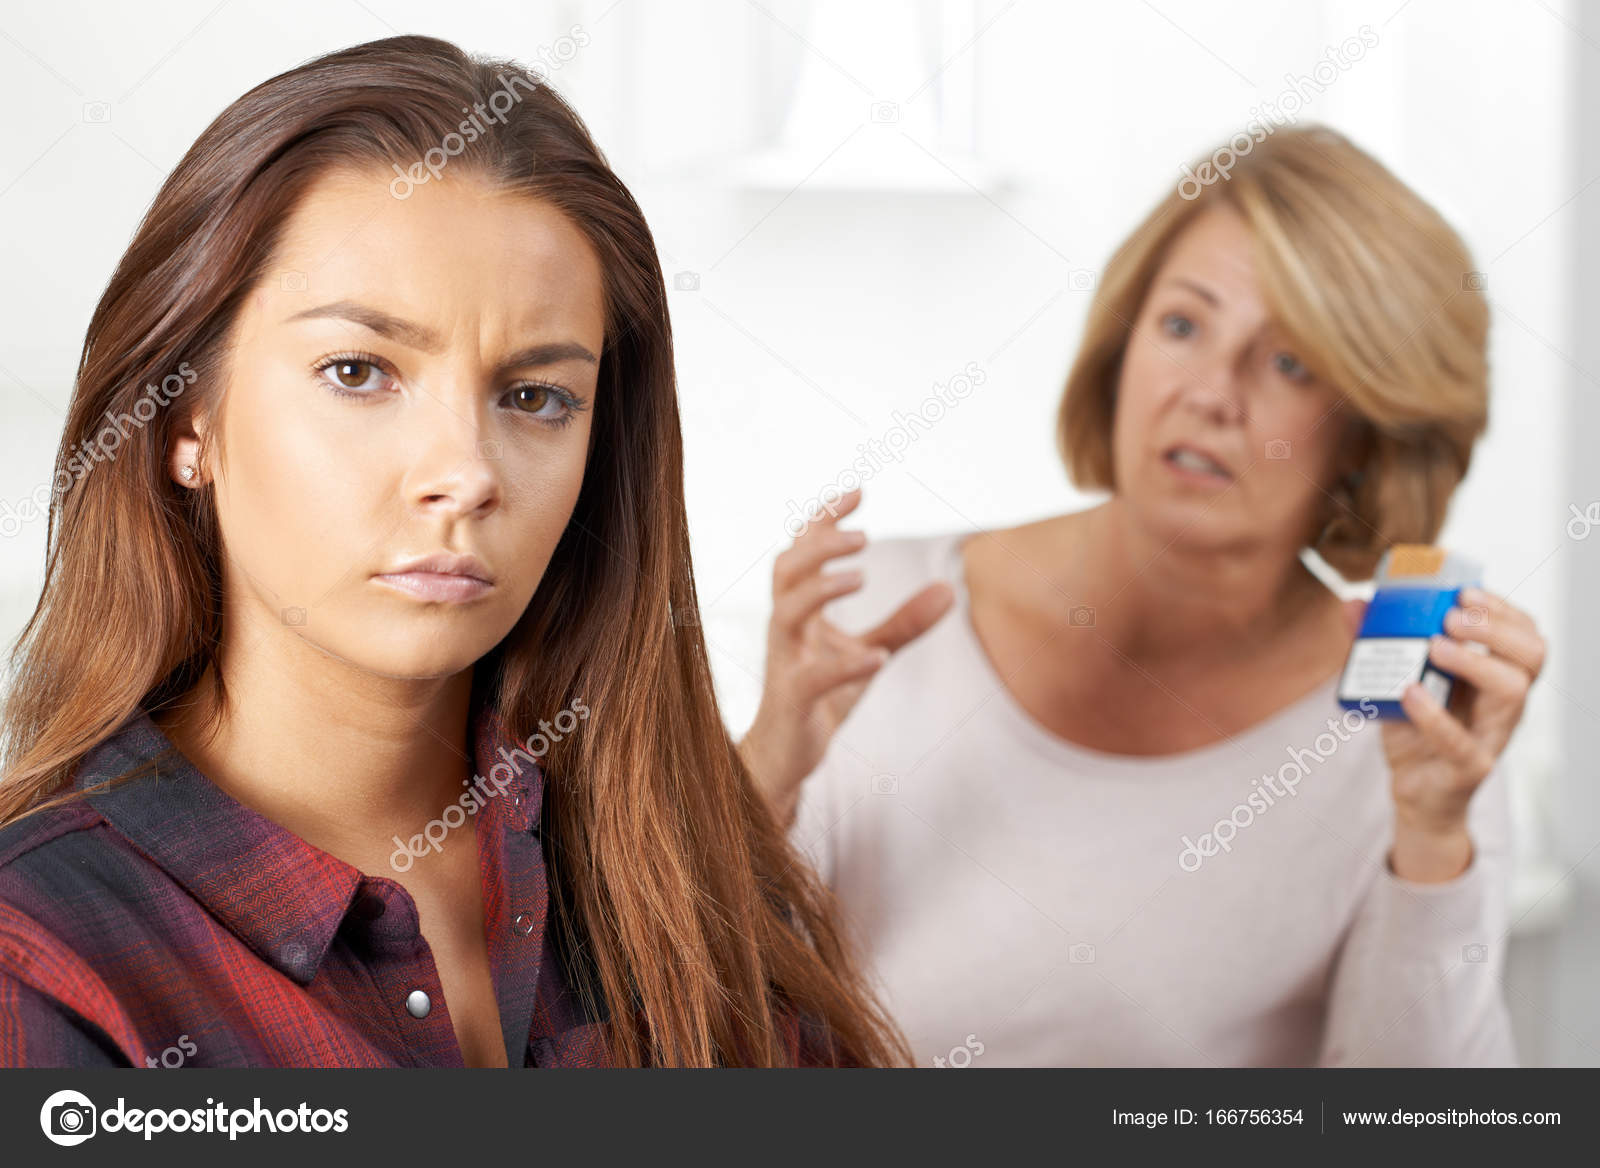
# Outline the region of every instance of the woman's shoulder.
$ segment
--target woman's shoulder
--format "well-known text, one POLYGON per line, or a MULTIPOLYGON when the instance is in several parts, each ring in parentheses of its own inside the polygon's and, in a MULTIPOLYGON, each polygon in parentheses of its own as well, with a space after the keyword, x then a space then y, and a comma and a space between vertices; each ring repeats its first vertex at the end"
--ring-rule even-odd
POLYGON ((109 920, 102 911, 108 894, 136 877, 129 867, 141 864, 140 858, 123 848, 100 813, 81 798, 29 813, 0 828, 0 977, 9 978, 55 999, 72 1000, 70 991, 100 984, 81 950, 88 940, 84 928, 106 928, 109 920))
MULTIPOLYGON (((32 811, 0 828, 0 915, 6 923, 0 930, 14 941, 28 939, 17 935, 35 930, 40 941, 57 941, 87 954, 112 941, 111 932, 142 927, 142 922, 169 913, 176 889, 170 875, 114 826, 101 809, 81 793, 68 800, 32 811)), ((8 955, 0 944, 0 966, 5 966, 8 955)))
POLYGON ((152 833, 129 830, 140 820, 148 821, 161 834, 180 840, 193 825, 174 812, 184 809, 173 803, 157 809, 156 801, 176 790, 162 748, 170 746, 141 709, 83 755, 62 784, 45 795, 41 804, 0 827, 0 903, 36 908, 43 919, 62 923, 63 936, 77 929, 72 912, 89 902, 96 905, 102 927, 107 923, 106 908, 115 903, 142 910, 152 892, 168 890, 174 883, 169 869, 150 846, 152 833))
POLYGON ((22 952, 62 944, 69 946, 92 940, 83 930, 109 927, 108 907, 127 900, 135 889, 147 888, 157 875, 152 864, 117 834, 98 810, 81 797, 24 815, 0 829, 0 939, 11 944, 0 944, 0 970, 9 966, 22 952))
POLYGON ((897 536, 870 540, 861 552, 834 561, 831 570, 859 570, 863 577, 861 588, 829 603, 823 613, 842 630, 854 634, 865 632, 889 616, 904 602, 930 583, 945 582, 954 591, 958 607, 966 606, 969 593, 981 589, 988 596, 1021 580, 1036 589, 1044 579, 1039 570, 1017 570, 1030 564, 1047 562, 1049 545, 1060 542, 1071 516, 1056 516, 1007 528, 950 530, 929 534, 897 536))
POLYGON ((81 799, 34 812, 0 828, 0 997, 10 1001, 16 1026, 11 1042, 0 1042, 0 1067, 138 1066, 145 1055, 135 1021, 114 990, 115 974, 101 959, 107 951, 133 949, 136 936, 110 904, 146 861, 124 846, 98 812, 81 799))
POLYGON ((824 611, 828 619, 849 633, 859 633, 877 624, 923 587, 940 579, 959 586, 960 572, 960 545, 972 532, 952 531, 928 535, 911 535, 871 539, 859 553, 836 560, 828 566, 832 571, 861 571, 863 579, 861 589, 831 602, 824 611))
MULTIPOLYGON (((8 899, 47 872, 57 872, 70 881, 74 872, 82 871, 81 852, 106 846, 104 834, 95 830, 105 825, 104 817, 82 798, 76 798, 66 803, 27 813, 0 828, 0 902, 8 899)), ((55 888, 54 893, 58 895, 68 890, 55 888)))
POLYGON ((1054 592, 1048 581, 1050 574, 1061 565, 1077 558, 1087 511, 1055 515, 1007 527, 974 532, 962 545, 962 564, 969 592, 976 594, 1054 592))
POLYGON ((871 540, 859 555, 861 566, 885 576, 903 579, 920 579, 927 575, 944 576, 951 570, 950 562, 964 542, 979 532, 951 530, 928 534, 893 536, 871 540))

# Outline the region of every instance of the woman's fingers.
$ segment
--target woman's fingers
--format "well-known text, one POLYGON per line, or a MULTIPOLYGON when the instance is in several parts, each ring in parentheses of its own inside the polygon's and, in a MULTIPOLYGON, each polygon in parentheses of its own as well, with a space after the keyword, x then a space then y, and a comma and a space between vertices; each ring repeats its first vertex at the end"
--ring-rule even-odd
POLYGON ((1497 756, 1482 743, 1420 684, 1411 683, 1402 694, 1401 704, 1410 722, 1434 751, 1449 762, 1464 779, 1475 784, 1488 774, 1497 756))
POLYGON ((1448 637, 1435 637, 1432 642, 1429 657, 1442 670, 1469 683, 1483 696, 1519 706, 1526 696, 1533 677, 1526 669, 1510 660, 1493 654, 1473 651, 1462 642, 1448 637))
MULTIPOLYGON (((1400 699, 1418 747, 1443 766, 1447 785, 1458 794, 1469 794, 1489 774, 1521 716, 1530 687, 1543 667, 1547 647, 1532 618, 1496 595, 1474 588, 1461 590, 1457 607, 1445 614, 1446 635, 1431 638, 1429 661, 1465 685, 1448 708, 1419 684, 1409 685, 1400 699)), ((1386 746, 1392 734, 1386 727, 1386 746)))
POLYGON ((860 589, 864 580, 861 571, 851 571, 827 574, 816 573, 804 578, 780 594, 775 601, 772 617, 775 626, 793 635, 799 635, 806 621, 831 600, 860 589))
POLYGON ((802 700, 811 701, 818 699, 843 686, 869 678, 875 674, 889 658, 890 654, 886 649, 859 647, 845 653, 833 654, 810 661, 797 670, 794 681, 795 686, 802 700))
POLYGON ((914 595, 884 621, 859 638, 867 645, 881 647, 893 653, 925 632, 949 610, 954 600, 953 590, 948 583, 940 581, 929 585, 914 595))
POLYGON ((1535 628, 1535 623, 1531 615, 1512 604, 1502 596, 1477 587, 1468 587, 1460 590, 1457 601, 1458 605, 1469 610, 1475 608, 1483 610, 1486 614, 1499 617, 1503 620, 1522 625, 1530 629, 1535 628))
POLYGON ((862 490, 860 486, 842 495, 830 504, 824 504, 821 513, 814 519, 810 520, 810 527, 825 526, 835 526, 839 520, 850 514, 858 507, 862 497, 862 490))
POLYGON ((796 539, 793 545, 778 556, 774 565, 773 588, 775 598, 818 571, 828 560, 860 551, 866 544, 865 533, 858 531, 841 531, 831 525, 816 523, 796 539))
POLYGON ((1538 677, 1545 662, 1546 644, 1531 619, 1502 602, 1499 608, 1476 604, 1451 609, 1445 619, 1446 632, 1458 639, 1484 644, 1493 653, 1512 662, 1526 671, 1530 682, 1538 677))

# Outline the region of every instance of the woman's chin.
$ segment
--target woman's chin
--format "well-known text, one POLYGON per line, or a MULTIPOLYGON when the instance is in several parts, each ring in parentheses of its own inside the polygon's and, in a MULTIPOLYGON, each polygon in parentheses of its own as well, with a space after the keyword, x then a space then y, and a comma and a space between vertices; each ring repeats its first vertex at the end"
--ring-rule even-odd
POLYGON ((1157 495, 1152 492, 1151 496, 1129 501, 1129 512, 1153 540, 1159 541, 1163 549, 1218 550, 1248 541, 1256 527, 1238 514, 1228 501, 1167 492, 1157 495))
POLYGON ((450 638, 436 634, 409 636, 398 629, 384 635, 358 639, 347 636, 334 643, 322 642, 316 646, 328 657, 360 673, 393 681, 433 681, 452 677, 473 666, 499 641, 478 635, 450 638))

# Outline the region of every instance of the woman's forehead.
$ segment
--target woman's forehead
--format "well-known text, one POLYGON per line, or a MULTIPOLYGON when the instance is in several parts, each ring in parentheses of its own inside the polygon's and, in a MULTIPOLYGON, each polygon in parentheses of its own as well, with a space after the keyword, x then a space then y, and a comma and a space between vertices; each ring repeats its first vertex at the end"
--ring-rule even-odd
POLYGON ((379 173, 331 175, 308 191, 285 226, 271 270, 262 281, 270 320, 286 321, 310 306, 330 301, 353 301, 449 331, 457 323, 501 317, 514 332, 556 324, 596 346, 604 326, 604 285, 599 260, 585 235, 567 215, 548 202, 495 187, 466 173, 418 189, 406 200, 393 199, 379 173))
POLYGON ((1279 328, 1277 314, 1268 300, 1257 259, 1257 240, 1247 221, 1229 208, 1221 207, 1202 211, 1174 237, 1152 280, 1150 291, 1183 287, 1202 299, 1215 310, 1248 325, 1254 330, 1271 330, 1279 328))

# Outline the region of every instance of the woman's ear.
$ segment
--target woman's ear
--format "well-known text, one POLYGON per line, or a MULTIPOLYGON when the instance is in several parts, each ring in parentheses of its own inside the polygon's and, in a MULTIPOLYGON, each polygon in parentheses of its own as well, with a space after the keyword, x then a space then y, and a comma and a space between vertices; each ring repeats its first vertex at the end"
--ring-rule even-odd
POLYGON ((1374 433, 1370 423, 1350 409, 1347 403, 1340 403, 1340 438, 1333 456, 1331 471, 1332 477, 1324 491, 1311 547, 1318 551, 1341 524, 1347 526, 1354 515, 1359 520, 1357 506, 1361 488, 1374 447, 1374 433))
POLYGON ((198 488, 208 479, 202 464, 202 456, 206 445, 203 439, 203 428, 198 426, 192 412, 176 420, 169 438, 166 469, 169 477, 182 486, 198 488))
POLYGON ((1335 480, 1353 488, 1359 486, 1374 448, 1374 434, 1371 424, 1344 404, 1340 407, 1343 418, 1341 437, 1335 459, 1335 480))

